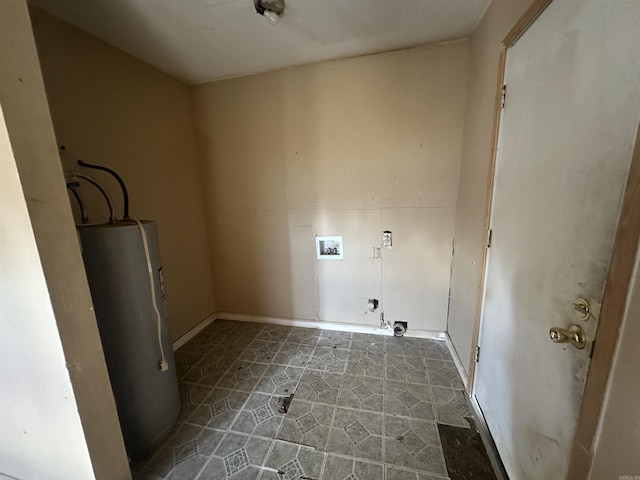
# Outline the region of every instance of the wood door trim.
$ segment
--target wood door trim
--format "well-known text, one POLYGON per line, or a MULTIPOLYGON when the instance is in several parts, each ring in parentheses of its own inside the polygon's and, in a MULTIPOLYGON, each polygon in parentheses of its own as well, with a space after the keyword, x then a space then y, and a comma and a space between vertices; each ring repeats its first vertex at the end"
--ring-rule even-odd
MULTIPOLYGON (((484 230, 486 236, 490 224, 491 206, 493 191, 495 164, 497 156, 497 150, 501 112, 502 94, 506 61, 506 48, 503 48, 500 54, 495 99, 495 106, 492 131, 492 141, 490 157, 490 165, 488 174, 484 230)), ((473 394, 473 384, 476 367, 476 349, 478 344, 481 322, 481 314, 483 302, 484 290, 486 275, 486 266, 488 250, 485 242, 481 260, 482 270, 481 276, 476 298, 476 308, 474 314, 474 322, 472 336, 473 341, 469 363, 469 370, 467 385, 467 392, 473 394)), ((485 241, 489 240, 485 236, 485 241)))
POLYGON ((534 0, 530 6, 520 18, 504 38, 503 41, 503 45, 507 48, 512 47, 522 35, 549 5, 554 0, 534 0))
MULTIPOLYGON (((492 131, 492 140, 490 154, 490 164, 487 181, 487 188, 484 230, 485 236, 490 225, 491 209, 491 204, 493 193, 495 170, 501 113, 502 93, 506 63, 507 50, 518 40, 530 25, 534 22, 553 0, 533 0, 532 3, 503 39, 503 47, 500 53, 494 108, 492 131)), ((481 261, 482 269, 476 299, 476 308, 474 314, 474 322, 472 334, 472 342, 471 355, 469 361, 467 388, 468 393, 472 396, 476 367, 476 349, 478 345, 481 323, 481 315, 486 277, 487 247, 485 243, 481 261)))
POLYGON ((640 124, 639 124, 620 216, 615 237, 611 260, 607 276, 597 332, 597 339, 593 347, 591 364, 588 372, 569 468, 568 479, 587 479, 590 472, 594 454, 594 442, 601 415, 609 378, 625 312, 630 284, 640 239, 640 124))

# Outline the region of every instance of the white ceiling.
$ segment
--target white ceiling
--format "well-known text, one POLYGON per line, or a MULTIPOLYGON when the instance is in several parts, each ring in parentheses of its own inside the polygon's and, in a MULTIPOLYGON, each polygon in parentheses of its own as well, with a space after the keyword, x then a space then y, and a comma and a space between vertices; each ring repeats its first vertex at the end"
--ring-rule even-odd
POLYGON ((491 0, 287 0, 285 13, 276 26, 272 26, 262 17, 255 13, 252 0, 29 0, 35 5, 89 32, 115 46, 190 84, 320 61, 392 50, 428 43, 465 37, 473 31, 491 0))

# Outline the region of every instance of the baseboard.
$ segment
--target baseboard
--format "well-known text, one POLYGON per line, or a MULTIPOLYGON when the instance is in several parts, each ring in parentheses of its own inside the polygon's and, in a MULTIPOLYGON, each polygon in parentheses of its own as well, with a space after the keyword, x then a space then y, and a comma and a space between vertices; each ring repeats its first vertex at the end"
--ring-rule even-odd
POLYGON ((411 338, 419 338, 441 340, 445 340, 445 332, 432 330, 418 330, 408 329, 404 336, 411 338))
MULTIPOLYGON (((354 333, 359 333, 374 334, 392 336, 394 331, 390 325, 383 327, 368 325, 319 320, 297 319, 247 314, 243 314, 228 312, 217 312, 215 315, 216 319, 222 319, 249 322, 261 323, 319 329, 340 331, 354 333)), ((416 338, 445 339, 444 332, 425 330, 415 330, 409 329, 404 336, 416 338)))
MULTIPOLYGON (((174 352, 181 347, 194 337, 207 326, 217 319, 222 319, 246 322, 262 323, 297 327, 339 331, 354 333, 361 333, 393 336, 393 330, 391 324, 384 327, 347 323, 317 320, 294 319, 288 318, 226 312, 217 312, 211 314, 182 336, 175 341, 172 345, 174 352)), ((418 330, 408 329, 405 335, 406 337, 445 340, 448 338, 444 332, 427 330, 418 330)), ((452 350, 449 342, 449 349, 452 350)), ((466 373, 464 377, 466 380, 466 373)))
POLYGON ((452 357, 457 370, 462 380, 466 390, 468 392, 470 391, 468 383, 468 376, 463 364, 460 359, 454 346, 447 332, 444 335, 446 343, 452 357))
POLYGON ((473 394, 469 396, 470 403, 474 411, 474 417, 476 421, 476 426, 483 442, 488 456, 495 473, 497 480, 510 480, 503 464, 496 446, 490 432, 480 406, 473 394))
POLYGON ((349 332, 356 333, 365 333, 383 335, 393 335, 392 329, 375 326, 336 322, 313 320, 297 319, 247 314, 243 314, 228 312, 219 312, 215 314, 217 319, 234 320, 236 321, 262 323, 289 326, 307 328, 311 328, 349 332))
POLYGON ((199 333, 207 326, 213 322, 216 318, 216 314, 212 313, 190 330, 172 343, 172 347, 174 352, 185 344, 199 333))

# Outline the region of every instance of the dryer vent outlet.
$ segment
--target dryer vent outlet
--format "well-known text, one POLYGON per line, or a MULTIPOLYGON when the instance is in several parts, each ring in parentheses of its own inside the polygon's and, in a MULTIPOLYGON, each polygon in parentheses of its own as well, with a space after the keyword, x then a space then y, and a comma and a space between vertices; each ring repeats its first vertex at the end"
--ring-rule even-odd
POLYGON ((408 328, 408 322, 394 322, 393 329, 394 336, 400 337, 404 336, 405 333, 408 328))

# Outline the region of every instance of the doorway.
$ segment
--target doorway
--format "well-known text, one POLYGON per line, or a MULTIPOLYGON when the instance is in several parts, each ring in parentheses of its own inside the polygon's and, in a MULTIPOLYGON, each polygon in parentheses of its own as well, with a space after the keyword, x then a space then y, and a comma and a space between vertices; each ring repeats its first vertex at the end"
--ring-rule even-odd
POLYGON ((498 140, 490 221, 491 243, 488 252, 479 344, 481 352, 475 374, 473 393, 481 408, 510 478, 566 478, 607 276, 633 150, 640 109, 640 33, 636 27, 640 14, 639 2, 623 1, 613 4, 590 0, 554 0, 507 51, 504 80, 506 87, 498 140), (555 340, 567 340, 581 333, 585 342, 554 343, 549 335, 554 326, 555 340))

